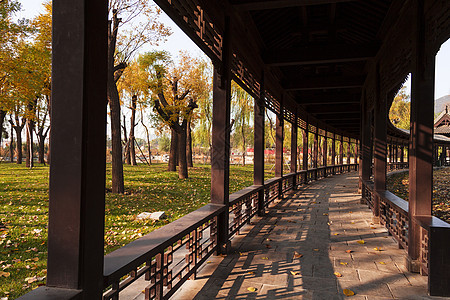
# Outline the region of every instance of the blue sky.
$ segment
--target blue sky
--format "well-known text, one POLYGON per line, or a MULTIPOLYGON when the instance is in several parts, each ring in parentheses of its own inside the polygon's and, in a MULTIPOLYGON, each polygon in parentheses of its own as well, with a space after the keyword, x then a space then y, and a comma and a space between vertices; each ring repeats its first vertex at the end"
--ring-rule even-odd
MULTIPOLYGON (((174 58, 181 50, 185 50, 194 55, 204 55, 201 51, 177 26, 170 18, 163 13, 162 19, 160 20, 173 29, 173 34, 169 37, 167 42, 155 48, 162 50, 163 49, 170 52, 174 58)), ((440 50, 436 57, 436 73, 435 96, 435 100, 446 95, 450 95, 450 40, 449 40, 442 45, 440 50)), ((39 13, 43 11, 41 4, 44 0, 21 0, 23 11, 19 17, 32 18, 39 13)), ((408 80, 406 85, 410 86, 410 80, 408 80)))

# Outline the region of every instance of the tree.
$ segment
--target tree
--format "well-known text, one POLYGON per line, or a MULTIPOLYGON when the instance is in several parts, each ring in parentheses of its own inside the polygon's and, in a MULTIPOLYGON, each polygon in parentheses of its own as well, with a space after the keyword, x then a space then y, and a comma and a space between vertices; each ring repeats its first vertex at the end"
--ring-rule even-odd
MULTIPOLYGON (((29 32, 29 28, 24 19, 17 22, 12 21, 14 14, 20 10, 21 6, 18 0, 2 0, 0 3, 0 128, 2 128, 7 115, 15 106, 15 100, 12 94, 13 88, 11 75, 14 70, 18 66, 16 62, 17 53, 16 48, 20 38, 29 32)), ((0 133, 0 143, 1 145, 2 136, 0 133)))
POLYGON ((235 146, 242 149, 242 164, 244 167, 246 158, 247 146, 248 144, 252 144, 253 138, 253 127, 249 124, 253 124, 253 100, 251 96, 247 93, 238 85, 234 82, 232 82, 231 92, 232 94, 231 104, 232 108, 232 113, 231 111, 234 127, 234 132, 233 139, 235 146))
POLYGON ((409 130, 410 128, 410 96, 406 92, 406 88, 407 87, 403 86, 394 98, 389 113, 389 119, 396 127, 409 130))
POLYGON ((164 25, 157 20, 161 11, 145 0, 135 0, 131 1, 123 0, 110 0, 109 5, 110 10, 109 15, 110 19, 109 23, 108 40, 108 64, 107 93, 110 110, 112 150, 112 193, 124 193, 124 183, 123 174, 122 155, 120 99, 116 83, 119 79, 127 66, 127 64, 137 50, 144 44, 154 44, 168 36, 171 32, 164 25), (140 16, 140 20, 145 20, 142 22, 134 22, 137 16, 140 16), (125 25, 126 29, 122 29, 123 34, 119 35, 119 29, 125 25))

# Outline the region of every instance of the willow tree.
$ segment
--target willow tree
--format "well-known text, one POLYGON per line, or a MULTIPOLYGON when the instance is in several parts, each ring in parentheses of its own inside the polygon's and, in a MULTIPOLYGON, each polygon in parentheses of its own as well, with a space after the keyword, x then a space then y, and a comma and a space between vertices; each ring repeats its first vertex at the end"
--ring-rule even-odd
POLYGON ((242 150, 242 165, 245 166, 245 163, 247 151, 247 146, 253 143, 253 129, 251 125, 253 124, 253 98, 244 90, 238 85, 234 82, 232 82, 231 91, 232 99, 231 97, 232 114, 234 129, 233 140, 236 146, 242 150))
POLYGON ((163 40, 170 34, 170 30, 157 20, 161 12, 157 7, 146 0, 109 0, 109 6, 108 59, 107 97, 110 109, 112 150, 112 193, 124 193, 124 183, 122 159, 121 117, 121 106, 117 83, 129 61, 138 50, 145 44, 149 44, 154 45, 163 40))

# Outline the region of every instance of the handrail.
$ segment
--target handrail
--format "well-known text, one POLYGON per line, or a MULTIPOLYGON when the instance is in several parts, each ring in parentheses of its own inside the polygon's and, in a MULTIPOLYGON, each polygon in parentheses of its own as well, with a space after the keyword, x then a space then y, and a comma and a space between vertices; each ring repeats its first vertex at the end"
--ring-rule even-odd
POLYGON ((448 277, 441 277, 447 270, 442 262, 449 260, 446 252, 441 250, 446 248, 446 244, 450 236, 450 224, 433 216, 414 216, 413 223, 419 225, 420 245, 409 245, 408 240, 410 218, 409 211, 409 203, 403 199, 386 190, 375 191, 373 187, 373 182, 360 179, 362 187, 362 196, 370 207, 374 210, 373 198, 378 196, 380 207, 379 214, 381 223, 385 225, 389 232, 397 241, 400 247, 407 249, 410 247, 419 247, 420 254, 418 259, 421 273, 430 276, 429 287, 430 293, 434 293, 434 289, 439 290, 442 286, 441 282, 448 281, 448 277), (433 239, 430 234, 435 236, 433 239))
POLYGON ((225 210, 225 205, 210 203, 186 215, 181 218, 142 237, 110 253, 104 257, 104 289, 111 285, 111 290, 104 295, 104 299, 113 299, 117 297, 118 293, 145 273, 147 277, 155 278, 155 282, 152 289, 146 290, 146 293, 153 293, 160 296, 164 286, 171 286, 173 280, 178 276, 172 276, 172 271, 168 271, 168 266, 172 263, 173 257, 173 253, 183 245, 187 245, 189 249, 187 263, 187 267, 176 273, 182 277, 179 281, 184 281, 188 279, 196 269, 199 266, 190 264, 199 257, 203 257, 202 262, 216 250, 217 245, 213 239, 207 242, 201 241, 202 237, 202 233, 205 229, 216 225, 215 217, 225 210), (121 278, 130 273, 130 277, 121 282, 121 278), (208 242, 206 249, 200 246, 208 242))

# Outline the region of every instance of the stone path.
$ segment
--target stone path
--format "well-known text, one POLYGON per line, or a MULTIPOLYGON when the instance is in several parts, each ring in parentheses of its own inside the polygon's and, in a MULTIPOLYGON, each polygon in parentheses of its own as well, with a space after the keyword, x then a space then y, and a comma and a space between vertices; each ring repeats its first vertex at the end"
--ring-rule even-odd
POLYGON ((198 272, 197 280, 188 281, 171 299, 334 299, 345 299, 343 289, 348 289, 356 293, 348 299, 440 299, 426 296, 427 277, 407 272, 405 268, 405 251, 398 248, 397 244, 382 226, 371 223, 372 215, 366 205, 360 204, 360 195, 356 194, 358 178, 356 172, 324 179, 313 183, 295 192, 273 206, 263 218, 256 218, 232 242, 232 249, 226 257, 212 257, 198 272))

